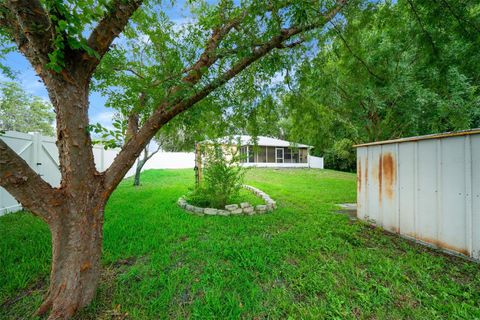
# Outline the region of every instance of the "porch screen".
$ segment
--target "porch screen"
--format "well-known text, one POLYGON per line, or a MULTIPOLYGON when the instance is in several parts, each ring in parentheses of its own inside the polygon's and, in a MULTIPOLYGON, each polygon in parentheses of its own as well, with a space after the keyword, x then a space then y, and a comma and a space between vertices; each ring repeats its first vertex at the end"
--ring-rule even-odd
POLYGON ((266 147, 262 146, 258 146, 257 150, 257 162, 262 163, 268 162, 267 161, 267 154, 266 147))
POLYGON ((247 148, 246 146, 242 146, 240 150, 240 160, 242 163, 247 162, 247 148))
POLYGON ((267 162, 269 163, 273 163, 277 162, 275 160, 275 147, 267 147, 267 162))
POLYGON ((251 163, 255 162, 254 155, 254 153, 253 146, 249 146, 248 149, 248 162, 251 163))
POLYGON ((289 148, 284 148, 284 162, 287 163, 292 163, 292 150, 289 148))
POLYGON ((300 162, 301 163, 307 163, 308 151, 306 148, 301 148, 300 150, 299 148, 300 162))

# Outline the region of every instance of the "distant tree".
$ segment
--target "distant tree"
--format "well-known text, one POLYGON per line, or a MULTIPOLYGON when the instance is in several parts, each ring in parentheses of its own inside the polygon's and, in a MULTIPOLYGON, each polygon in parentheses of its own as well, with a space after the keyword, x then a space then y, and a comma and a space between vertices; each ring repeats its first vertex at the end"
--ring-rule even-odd
POLYGON ((38 97, 36 97, 25 92, 20 85, 14 82, 0 82, 0 130, 5 131, 9 130, 23 132, 39 132, 50 137, 54 135, 54 127, 53 127, 55 116, 52 105, 48 102, 38 97))
POLYGON ((330 31, 324 36, 330 40, 322 43, 322 49, 305 61, 302 67, 298 68, 292 82, 292 89, 282 96, 286 130, 291 139, 304 139, 304 143, 314 145, 317 153, 324 155, 328 166, 345 170, 354 170, 356 161, 352 144, 447 131, 467 129, 480 126, 480 49, 480 5, 478 1, 471 0, 455 2, 455 6, 448 5, 448 1, 424 1, 400 0, 398 1, 364 1, 363 9, 345 12, 345 20, 329 22, 330 31))

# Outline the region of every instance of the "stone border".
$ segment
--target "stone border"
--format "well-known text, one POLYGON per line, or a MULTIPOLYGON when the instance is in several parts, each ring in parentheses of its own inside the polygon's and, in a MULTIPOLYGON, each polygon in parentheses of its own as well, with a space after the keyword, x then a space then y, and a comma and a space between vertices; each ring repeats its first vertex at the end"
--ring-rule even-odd
POLYGON ((242 187, 250 191, 263 200, 265 204, 253 207, 250 203, 246 202, 238 204, 230 204, 225 206, 225 209, 205 208, 199 207, 189 204, 183 196, 178 199, 177 204, 182 208, 188 212, 193 214, 200 215, 218 215, 222 216, 237 215, 248 215, 261 214, 273 211, 276 207, 276 203, 269 195, 257 188, 247 185, 242 185, 242 187))

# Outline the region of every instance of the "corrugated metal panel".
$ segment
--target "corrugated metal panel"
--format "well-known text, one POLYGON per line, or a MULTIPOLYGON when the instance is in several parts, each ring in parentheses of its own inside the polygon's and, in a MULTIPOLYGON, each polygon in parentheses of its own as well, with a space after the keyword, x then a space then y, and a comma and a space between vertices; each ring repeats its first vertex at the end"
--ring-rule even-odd
POLYGON ((472 254, 473 258, 480 260, 480 136, 475 136, 470 139, 472 163, 472 227, 471 225, 472 233, 472 254))
POLYGON ((357 192, 358 218, 371 221, 387 230, 433 245, 480 260, 480 132, 472 134, 464 135, 451 134, 432 139, 403 140, 394 143, 366 145, 357 147, 357 192))

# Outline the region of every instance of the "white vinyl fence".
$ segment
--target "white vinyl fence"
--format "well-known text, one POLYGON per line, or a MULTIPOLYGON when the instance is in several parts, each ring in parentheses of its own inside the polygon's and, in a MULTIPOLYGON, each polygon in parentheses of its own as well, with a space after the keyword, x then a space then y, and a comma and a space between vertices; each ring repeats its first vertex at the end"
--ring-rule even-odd
POLYGON ((323 169, 324 169, 324 158, 322 157, 308 156, 308 160, 309 166, 310 168, 323 169))
MULTIPOLYGON (((33 168, 45 180, 53 186, 58 186, 61 178, 59 167, 58 150, 53 137, 47 137, 37 133, 29 134, 12 131, 8 131, 0 137, 3 140, 33 168)), ((143 170, 150 169, 169 169, 190 168, 194 168, 194 153, 158 152, 145 165, 143 170)), ((119 150, 115 149, 106 150, 100 145, 95 145, 93 151, 97 170, 104 171, 111 165, 119 150)), ((0 187, 0 215, 21 209, 20 204, 4 189, 0 187)), ((135 166, 127 173, 126 177, 132 176, 135 171, 135 166)))

